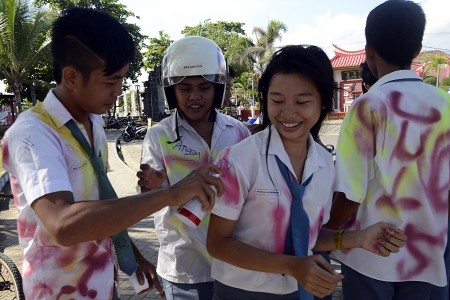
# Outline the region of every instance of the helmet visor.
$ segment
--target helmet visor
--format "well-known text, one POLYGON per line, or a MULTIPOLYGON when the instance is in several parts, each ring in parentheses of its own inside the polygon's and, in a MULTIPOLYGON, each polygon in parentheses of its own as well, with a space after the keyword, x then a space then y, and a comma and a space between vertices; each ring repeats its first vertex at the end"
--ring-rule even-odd
MULTIPOLYGON (((196 76, 201 76, 206 80, 213 83, 224 84, 226 84, 226 77, 222 74, 207 74, 203 75, 193 75, 196 76)), ((164 87, 172 86, 181 82, 185 79, 186 76, 175 76, 171 77, 165 77, 162 82, 164 87)))

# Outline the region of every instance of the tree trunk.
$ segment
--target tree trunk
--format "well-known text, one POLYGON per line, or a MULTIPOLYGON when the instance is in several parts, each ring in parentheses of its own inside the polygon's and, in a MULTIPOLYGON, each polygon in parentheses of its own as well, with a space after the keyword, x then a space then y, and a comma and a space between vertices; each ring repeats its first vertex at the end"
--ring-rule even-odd
POLYGON ((436 69, 436 87, 439 87, 439 79, 440 71, 439 67, 437 68, 436 69))
POLYGON ((14 96, 15 94, 14 100, 16 101, 18 109, 18 113, 19 115, 22 111, 21 98, 20 92, 20 89, 16 84, 14 90, 14 96))
POLYGON ((33 79, 32 78, 32 82, 30 86, 31 96, 31 98, 33 106, 37 105, 36 104, 36 100, 35 85, 35 80, 33 79))

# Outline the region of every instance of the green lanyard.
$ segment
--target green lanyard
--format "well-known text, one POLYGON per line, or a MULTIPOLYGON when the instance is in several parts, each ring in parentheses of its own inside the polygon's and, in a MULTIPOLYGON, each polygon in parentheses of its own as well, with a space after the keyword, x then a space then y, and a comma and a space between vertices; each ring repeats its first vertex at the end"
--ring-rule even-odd
MULTIPOLYGON (((118 197, 106 174, 102 159, 96 156, 94 151, 91 147, 83 134, 73 120, 69 120, 65 125, 71 132, 73 136, 83 148, 88 155, 91 163, 97 174, 99 185, 100 200, 107 199, 114 199, 118 197)), ((131 276, 137 269, 137 265, 131 243, 131 240, 126 229, 121 232, 112 236, 113 241, 120 269, 126 274, 131 276)))

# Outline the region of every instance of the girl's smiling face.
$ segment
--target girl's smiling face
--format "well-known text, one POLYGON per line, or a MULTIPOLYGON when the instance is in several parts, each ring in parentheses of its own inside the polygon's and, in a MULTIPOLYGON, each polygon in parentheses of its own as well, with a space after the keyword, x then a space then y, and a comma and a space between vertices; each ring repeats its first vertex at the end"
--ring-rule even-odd
POLYGON ((279 133, 285 146, 287 142, 306 142, 311 129, 318 121, 321 113, 321 95, 312 81, 306 76, 294 73, 287 74, 279 73, 273 76, 269 84, 267 104, 268 117, 279 133))

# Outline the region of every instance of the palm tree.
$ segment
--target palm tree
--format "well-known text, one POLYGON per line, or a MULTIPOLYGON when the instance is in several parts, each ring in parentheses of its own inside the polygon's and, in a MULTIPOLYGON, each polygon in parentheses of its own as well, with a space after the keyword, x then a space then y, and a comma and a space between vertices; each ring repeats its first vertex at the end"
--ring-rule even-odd
POLYGON ((23 83, 28 82, 32 68, 38 61, 43 51, 48 45, 50 41, 49 36, 51 23, 54 15, 46 9, 38 9, 31 6, 29 0, 0 0, 0 78, 6 79, 15 96, 15 101, 17 102, 19 113, 22 111, 21 100, 21 92, 23 83))
POLYGON ((253 32, 256 37, 256 45, 248 47, 242 56, 240 63, 250 67, 253 71, 251 83, 252 104, 255 104, 256 84, 261 76, 261 75, 272 55, 276 49, 274 45, 275 41, 280 40, 282 33, 287 31, 287 26, 282 22, 275 20, 269 21, 266 31, 260 27, 254 27, 253 32))
POLYGON ((427 54, 422 57, 422 62, 424 66, 425 64, 425 73, 431 71, 435 71, 436 77, 436 87, 440 86, 439 85, 439 77, 440 71, 441 69, 449 64, 449 56, 448 56, 444 54, 427 54))
POLYGON ((281 35, 287 31, 287 26, 283 23, 279 21, 275 20, 269 21, 266 31, 260 27, 254 27, 253 32, 256 37, 256 45, 248 48, 244 54, 242 58, 242 63, 253 63, 257 73, 261 73, 265 67, 270 58, 275 51, 274 42, 281 39, 281 35))

